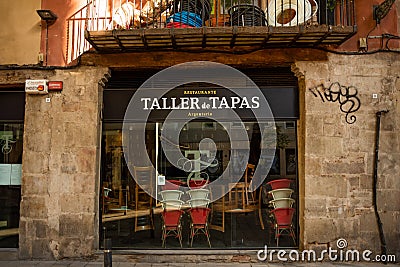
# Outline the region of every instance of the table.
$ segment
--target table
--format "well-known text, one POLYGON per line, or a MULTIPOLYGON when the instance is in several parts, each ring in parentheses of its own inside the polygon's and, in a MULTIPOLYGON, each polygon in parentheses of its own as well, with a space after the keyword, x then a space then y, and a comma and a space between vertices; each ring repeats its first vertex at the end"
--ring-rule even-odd
POLYGON ((10 229, 6 229, 0 230, 0 237, 4 237, 9 236, 18 235, 19 233, 19 228, 8 228, 10 229))
MULTIPOLYGON (((236 208, 232 209, 228 209, 224 212, 232 215, 231 225, 232 231, 232 239, 231 241, 233 245, 237 245, 237 230, 236 232, 237 224, 237 216, 241 214, 245 214, 256 211, 254 210, 256 209, 248 208, 236 208)), ((244 242, 239 242, 242 243, 244 242)))
POLYGON ((124 210, 124 211, 112 213, 103 214, 102 217, 102 222, 107 222, 120 220, 133 218, 148 215, 150 211, 151 210, 145 211, 147 210, 141 210, 137 211, 133 210, 124 210))

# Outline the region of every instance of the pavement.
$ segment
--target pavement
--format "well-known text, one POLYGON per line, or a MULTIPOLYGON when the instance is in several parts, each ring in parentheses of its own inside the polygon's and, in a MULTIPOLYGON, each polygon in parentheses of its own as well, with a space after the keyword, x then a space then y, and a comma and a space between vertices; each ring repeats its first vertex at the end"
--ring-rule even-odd
MULTIPOLYGON (((315 267, 319 266, 326 267, 353 267, 369 266, 373 267, 378 266, 399 267, 399 264, 386 264, 388 265, 373 263, 333 263, 329 262, 317 263, 143 263, 121 262, 112 262, 112 267, 182 267, 189 267, 193 266, 206 267, 264 267, 279 267, 290 266, 299 267, 308 266, 315 267)), ((71 261, 67 260, 55 261, 0 261, 0 266, 5 267, 40 267, 63 266, 74 267, 105 266, 103 262, 81 261, 71 261)))
MULTIPOLYGON (((146 263, 142 262, 138 263, 133 262, 115 261, 113 260, 111 265, 107 265, 111 267, 178 267, 189 267, 193 266, 206 267, 286 267, 284 266, 302 267, 306 266, 315 267, 319 266, 326 267, 356 267, 367 266, 373 267, 377 266, 388 267, 399 267, 400 264, 395 264, 393 263, 385 265, 382 263, 338 262, 300 262, 272 263, 268 262, 248 263, 218 263, 208 262, 198 263, 194 262, 190 263, 173 263, 169 262, 159 263, 146 263)), ((0 267, 50 267, 55 266, 60 267, 62 266, 75 267, 106 266, 100 259, 94 260, 77 259, 71 260, 47 261, 16 260, 0 260, 0 267)))
MULTIPOLYGON (((74 267, 107 266, 118 267, 190 267, 194 266, 205 267, 283 267, 287 266, 302 267, 307 266, 315 267, 319 266, 326 267, 359 267, 363 266, 372 267, 400 267, 400 263, 389 263, 385 264, 376 262, 333 262, 329 261, 317 262, 282 262, 276 261, 272 262, 249 259, 246 263, 246 257, 236 257, 237 262, 221 262, 224 258, 217 255, 205 261, 197 262, 200 256, 194 254, 190 256, 186 255, 184 262, 173 262, 174 256, 169 255, 159 255, 153 254, 146 257, 132 253, 118 254, 112 254, 112 260, 111 265, 104 265, 104 254, 98 253, 90 258, 84 258, 64 259, 55 261, 37 260, 20 260, 15 252, 0 251, 0 267, 50 267, 55 266, 59 267, 63 266, 74 267)), ((183 254, 176 253, 176 257, 183 254)))

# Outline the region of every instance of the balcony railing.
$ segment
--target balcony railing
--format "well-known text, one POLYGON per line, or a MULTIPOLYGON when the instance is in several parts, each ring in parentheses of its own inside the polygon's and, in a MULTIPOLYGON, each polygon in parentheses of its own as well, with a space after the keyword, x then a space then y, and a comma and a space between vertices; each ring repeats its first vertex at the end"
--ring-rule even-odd
POLYGON ((294 46, 300 47, 324 44, 339 44, 354 34, 356 30, 355 19, 354 0, 131 0, 92 0, 89 4, 69 18, 69 61, 88 48, 87 43, 80 39, 84 30, 86 39, 97 51, 123 51, 173 48, 225 47, 253 46, 272 47, 294 46), (77 38, 81 40, 72 41, 77 38))
MULTIPOLYGON (((66 58, 66 62, 69 63, 74 60, 78 57, 84 52, 90 49, 91 46, 89 42, 85 39, 84 35, 87 28, 87 23, 90 17, 89 15, 92 8, 92 2, 89 2, 88 4, 77 11, 67 19, 67 39, 66 58)), ((105 30, 102 27, 101 30, 105 30)), ((94 17, 90 19, 91 21, 94 17)))

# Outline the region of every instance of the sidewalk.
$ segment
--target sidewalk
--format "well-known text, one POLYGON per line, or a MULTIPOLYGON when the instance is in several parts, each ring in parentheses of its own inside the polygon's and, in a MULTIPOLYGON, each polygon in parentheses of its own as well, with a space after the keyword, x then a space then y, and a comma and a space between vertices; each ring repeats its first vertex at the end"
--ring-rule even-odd
MULTIPOLYGON (((300 262, 274 263, 263 262, 257 263, 180 263, 140 263, 121 261, 112 261, 112 267, 189 267, 193 266, 206 267, 282 267, 286 266, 303 267, 308 266, 315 267, 319 266, 328 267, 355 267, 368 266, 373 267, 377 266, 388 267, 399 267, 399 264, 389 264, 385 265, 381 263, 359 263, 337 262, 312 262, 314 263, 300 262)), ((16 260, 2 261, 0 258, 0 267, 48 267, 55 266, 60 267, 64 266, 73 267, 77 267, 104 266, 102 259, 90 260, 71 260, 49 261, 26 261, 16 260)))
MULTIPOLYGON (((130 254, 126 253, 120 254, 116 253, 112 255, 112 267, 190 267, 194 266, 205 267, 282 267, 286 266, 303 267, 308 266, 315 267, 319 266, 326 267, 359 267, 363 266, 372 267, 400 267, 400 263, 395 264, 391 263, 386 264, 375 262, 331 262, 327 261, 321 262, 277 262, 259 261, 252 259, 246 262, 246 258, 236 258, 241 260, 230 262, 224 262, 223 258, 216 256, 208 261, 196 262, 195 254, 188 256, 184 262, 175 263, 173 258, 167 256, 157 257, 156 253, 148 254, 148 257, 141 257, 140 255, 132 253, 130 254)), ((73 267, 77 267, 104 266, 104 253, 97 253, 90 258, 67 259, 56 261, 18 260, 16 250, 2 250, 0 253, 0 267, 50 267, 55 266, 60 267, 64 266, 73 267)))

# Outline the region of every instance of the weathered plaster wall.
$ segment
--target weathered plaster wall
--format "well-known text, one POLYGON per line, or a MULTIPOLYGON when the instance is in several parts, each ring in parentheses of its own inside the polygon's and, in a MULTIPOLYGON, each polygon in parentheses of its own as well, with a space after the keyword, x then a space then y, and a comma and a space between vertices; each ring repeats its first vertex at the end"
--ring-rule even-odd
POLYGON ((40 18, 35 11, 40 8, 40 1, 24 0, 12 1, 0 1, 0 15, 1 19, 0 28, 0 65, 7 64, 17 64, 21 65, 26 64, 34 64, 38 63, 38 54, 40 51, 40 41, 41 31, 40 18))
MULTIPOLYGON (((78 33, 76 28, 73 27, 73 23, 68 20, 73 14, 77 12, 87 5, 87 1, 83 0, 66 1, 64 0, 41 0, 42 4, 42 9, 50 9, 56 14, 58 18, 52 25, 48 27, 48 60, 47 65, 52 66, 60 66, 68 64, 66 56, 67 48, 73 37, 70 33, 75 32, 75 37, 81 42, 77 35, 83 36, 83 29, 78 33), (70 36, 67 35, 69 31, 70 36)), ((46 28, 42 27, 41 49, 45 55, 46 52, 46 28)), ((69 52, 71 52, 72 47, 69 45, 69 52)), ((84 14, 86 15, 86 10, 84 10, 84 14)), ((78 23, 82 24, 82 21, 79 21, 78 23)))
POLYGON ((69 257, 75 257, 92 255, 97 245, 98 230, 96 220, 98 205, 97 187, 98 179, 99 142, 101 97, 98 82, 108 70, 102 68, 88 68, 83 67, 69 70, 14 72, 14 79, 21 75, 21 80, 46 78, 50 80, 57 80, 65 82, 63 92, 52 92, 47 95, 26 95, 26 103, 24 137, 22 190, 19 253, 20 258, 43 258, 47 259, 69 257), (46 98, 50 98, 50 103, 46 102, 46 98))
POLYGON ((382 116, 379 161, 377 202, 386 238, 388 253, 400 255, 399 241, 400 237, 400 182, 398 174, 400 170, 399 114, 400 108, 398 101, 400 94, 400 56, 395 54, 380 53, 366 56, 347 56, 330 54, 328 62, 297 62, 296 66, 305 79, 305 130, 304 229, 304 248, 314 248, 330 246, 336 247, 336 239, 345 238, 348 243, 348 248, 367 249, 380 254, 380 245, 377 225, 372 204, 372 192, 374 157, 374 147, 376 127, 376 111, 389 110, 387 114, 382 116), (358 120, 353 124, 345 123, 345 113, 340 112, 340 104, 329 102, 313 95, 309 89, 322 84, 327 87, 334 82, 338 82, 344 86, 355 86, 358 90, 358 96, 361 101, 361 108, 354 114, 358 120), (372 98, 373 93, 379 94, 377 99, 372 98))

